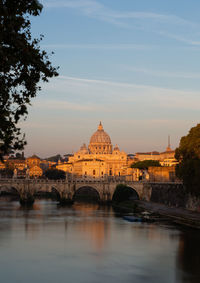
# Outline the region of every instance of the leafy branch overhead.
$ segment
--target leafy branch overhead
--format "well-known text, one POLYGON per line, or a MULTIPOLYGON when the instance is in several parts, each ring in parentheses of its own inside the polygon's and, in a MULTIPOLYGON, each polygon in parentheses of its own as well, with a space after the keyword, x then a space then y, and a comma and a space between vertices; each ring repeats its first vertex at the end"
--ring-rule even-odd
POLYGON ((200 124, 198 124, 198 125, 190 129, 188 135, 181 138, 179 146, 176 150, 175 152, 175 156, 179 163, 176 167, 176 174, 178 178, 182 179, 185 186, 188 192, 195 195, 199 196, 200 194, 200 124))
POLYGON ((49 78, 58 75, 57 70, 58 68, 53 67, 45 50, 40 50, 39 44, 43 36, 41 35, 39 39, 32 39, 31 32, 31 24, 29 16, 38 16, 42 10, 42 5, 36 0, 0 0, 0 84, 0 152, 4 154, 9 152, 10 149, 18 150, 22 149, 26 142, 24 137, 18 124, 21 118, 25 119, 28 113, 27 106, 31 104, 31 99, 35 97, 40 88, 39 83, 40 81, 47 82, 49 78))

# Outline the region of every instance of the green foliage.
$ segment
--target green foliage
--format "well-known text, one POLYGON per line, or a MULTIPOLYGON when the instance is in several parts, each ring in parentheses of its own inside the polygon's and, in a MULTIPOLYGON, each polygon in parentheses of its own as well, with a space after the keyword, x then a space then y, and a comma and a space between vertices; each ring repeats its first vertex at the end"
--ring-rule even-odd
POLYGON ((136 168, 145 170, 143 169, 149 169, 147 168, 153 166, 157 167, 161 166, 159 162, 160 161, 154 160, 146 160, 142 161, 139 161, 135 163, 134 162, 131 166, 131 168, 136 168))
POLYGON ((134 190, 126 185, 122 184, 118 184, 120 185, 117 185, 115 192, 114 192, 112 201, 116 203, 122 202, 126 201, 130 199, 130 197, 135 197, 133 198, 138 199, 138 196, 134 190))
POLYGON ((44 175, 49 179, 54 180, 65 179, 66 177, 65 172, 63 170, 53 169, 47 169, 49 170, 45 171, 44 175))
POLYGON ((15 158, 18 159, 24 159, 24 157, 23 153, 16 152, 18 153, 15 154, 15 158))
POLYGON ((32 99, 40 89, 39 81, 48 82, 48 78, 58 75, 56 68, 52 67, 46 52, 40 50, 39 43, 43 37, 41 35, 39 39, 32 39, 31 32, 31 25, 29 16, 38 16, 42 10, 42 5, 36 0, 0 0, 0 84, 0 141, 4 142, 0 146, 0 150, 1 154, 7 154, 11 149, 16 150, 21 150, 24 146, 26 144, 24 135, 22 135, 21 130, 18 124, 21 118, 25 119, 28 113, 27 105, 30 105, 32 99))
POLYGON ((199 124, 195 127, 191 128, 187 136, 182 137, 180 141, 179 147, 176 149, 175 154, 175 158, 179 161, 183 159, 199 159, 200 157, 200 124, 199 124))
POLYGON ((195 127, 191 128, 187 136, 182 137, 180 141, 179 147, 176 149, 175 153, 175 157, 179 162, 179 163, 176 167, 176 174, 178 178, 182 179, 185 186, 188 192, 192 193, 191 194, 199 196, 200 194, 200 124, 199 124, 195 127))
POLYGON ((13 176, 13 170, 8 168, 4 168, 6 169, 1 169, 0 172, 0 177, 3 178, 12 178, 13 176))

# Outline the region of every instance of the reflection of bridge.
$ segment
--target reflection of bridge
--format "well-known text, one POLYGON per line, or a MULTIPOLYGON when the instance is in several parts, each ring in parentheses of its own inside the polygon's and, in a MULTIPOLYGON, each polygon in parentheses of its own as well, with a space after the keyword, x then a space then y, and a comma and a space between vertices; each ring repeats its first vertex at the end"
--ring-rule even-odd
POLYGON ((165 188, 174 190, 178 187, 182 187, 182 184, 176 183, 152 183, 137 181, 126 180, 125 178, 96 179, 92 179, 76 178, 77 179, 65 180, 57 180, 34 179, 0 179, 0 194, 4 192, 10 193, 13 192, 17 192, 21 199, 26 201, 30 199, 34 200, 35 195, 42 193, 50 193, 55 192, 59 195, 59 199, 64 202, 67 201, 71 202, 74 198, 75 194, 85 187, 93 189, 97 194, 101 202, 111 201, 114 193, 118 184, 125 184, 135 192, 139 199, 148 201, 151 200, 152 190, 155 191, 155 189, 160 192, 165 188))
POLYGON ((56 180, 34 179, 0 179, 0 193, 5 192, 10 193, 14 191, 18 193, 21 199, 27 199, 31 197, 34 198, 35 195, 39 193, 48 193, 57 192, 61 200, 73 200, 74 195, 79 190, 84 187, 89 187, 95 189, 99 196, 100 200, 104 202, 112 200, 113 195, 117 185, 120 184, 125 184, 137 192, 139 198, 149 200, 150 196, 150 189, 149 189, 143 185, 146 184, 142 182, 128 181, 119 178, 107 179, 86 179, 79 178, 71 180, 56 180))

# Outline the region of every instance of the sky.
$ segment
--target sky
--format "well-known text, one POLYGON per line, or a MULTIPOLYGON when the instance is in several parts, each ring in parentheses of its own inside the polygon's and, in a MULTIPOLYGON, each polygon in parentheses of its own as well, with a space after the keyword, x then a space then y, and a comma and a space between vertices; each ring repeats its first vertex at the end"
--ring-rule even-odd
POLYGON ((200 75, 200 20, 199 16, 200 6, 200 0, 171 0, 165 1, 152 0, 42 0, 43 10, 40 16, 31 18, 33 38, 43 34, 45 39, 39 45, 50 54, 53 50, 54 54, 49 56, 54 66, 59 66, 59 77, 51 79, 49 83, 41 84, 42 88, 30 106, 28 118, 19 124, 25 133, 28 144, 25 149, 26 156, 34 153, 44 158, 58 153, 63 154, 72 153, 78 150, 83 142, 88 145, 91 135, 95 132, 101 120, 105 130, 110 135, 113 145, 118 144, 120 149, 128 153, 157 150, 164 151, 167 145, 168 134, 171 138, 171 146, 174 150, 178 145, 180 138, 188 133, 189 129, 199 123, 200 109, 200 97, 199 93, 200 75))

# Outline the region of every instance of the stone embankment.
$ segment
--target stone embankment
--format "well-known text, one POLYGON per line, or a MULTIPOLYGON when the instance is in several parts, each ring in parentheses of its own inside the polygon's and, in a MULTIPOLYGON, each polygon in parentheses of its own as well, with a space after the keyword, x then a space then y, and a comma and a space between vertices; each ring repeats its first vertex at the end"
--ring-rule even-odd
POLYGON ((199 212, 191 211, 186 209, 173 207, 170 207, 166 205, 152 202, 140 201, 134 201, 138 206, 147 211, 153 213, 166 217, 171 219, 172 222, 183 225, 198 229, 200 229, 200 214, 199 212))
POLYGON ((144 190, 149 193, 149 198, 142 198, 142 200, 150 201, 150 202, 163 204, 170 207, 174 207, 183 208, 194 211, 199 212, 200 212, 200 197, 196 197, 188 193, 181 182, 177 183, 148 183, 144 184, 144 190))

